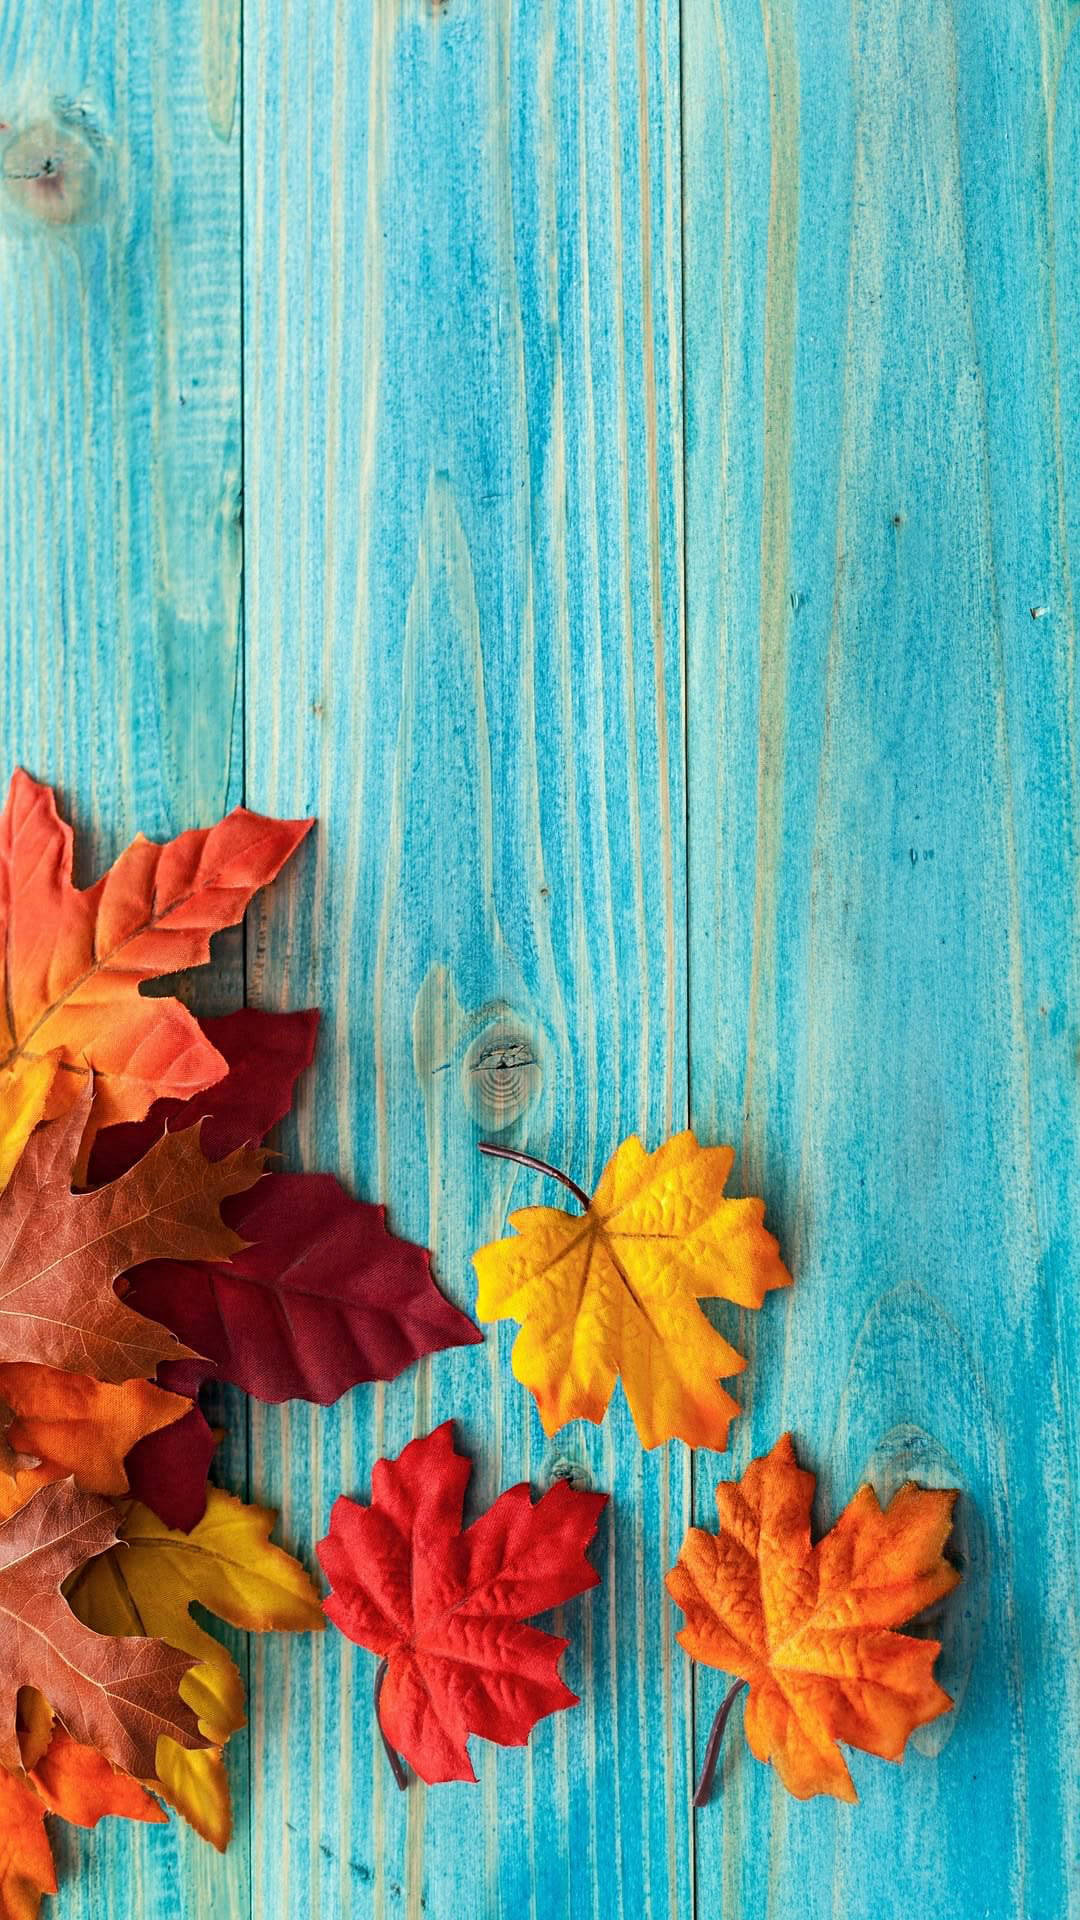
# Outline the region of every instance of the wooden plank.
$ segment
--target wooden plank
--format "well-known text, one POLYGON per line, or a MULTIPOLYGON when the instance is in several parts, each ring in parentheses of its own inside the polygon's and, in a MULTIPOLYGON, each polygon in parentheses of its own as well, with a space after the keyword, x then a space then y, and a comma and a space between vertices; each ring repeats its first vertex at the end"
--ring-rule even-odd
MULTIPOLYGON (((1079 264, 1073 203, 1080 135, 1080 60, 1065 7, 941 9, 921 0, 796 8, 781 0, 689 0, 683 14, 692 1115, 708 1133, 737 1140, 745 1188, 765 1193, 798 1278, 756 1318, 751 1407, 727 1459, 697 1463, 694 1502, 708 1524, 712 1484, 791 1427, 819 1480, 823 1524, 869 1472, 888 1491, 905 1474, 962 1488, 958 1532, 966 1585, 944 1610, 943 1678, 961 1698, 958 1713, 915 1739, 902 1771, 857 1757, 858 1807, 793 1803, 730 1730, 718 1800, 696 1820, 699 1906, 747 1916, 938 1913, 1053 1920, 1080 1910, 1076 1860, 1076 1430, 1069 1322, 1077 1296, 1077 767, 1073 561, 1077 522, 1079 264)), ((696 1685, 697 1747, 726 1682, 705 1673, 696 1685)))
MULTIPOLYGON (((684 908, 680 558, 679 155, 676 14, 665 1, 494 6, 348 0, 322 10, 250 0, 245 41, 248 784, 253 805, 319 814, 318 842, 276 898, 248 980, 258 1002, 324 1007, 323 1049, 289 1150, 388 1200, 393 1224, 432 1245, 447 1292, 471 1306, 469 1255, 535 1187, 481 1160, 475 1143, 488 1132, 552 1155, 587 1181, 628 1128, 659 1138, 685 1111, 684 908)), ((373 1731, 370 1658, 335 1638, 256 1649, 253 1814, 255 1911, 430 1916, 674 1915, 691 1911, 686 1673, 674 1648, 661 1579, 689 1511, 686 1454, 643 1458, 622 1408, 602 1432, 571 1430, 550 1446, 508 1366, 510 1328, 481 1348, 440 1358, 384 1390, 357 1390, 333 1413, 299 1407, 257 1413, 252 1440, 255 1491, 283 1505, 287 1537, 310 1550, 339 1490, 367 1495, 373 1460, 449 1414, 476 1455, 475 1503, 527 1474, 540 1486, 566 1464, 616 1495, 598 1547, 604 1587, 566 1610, 567 1672, 584 1705, 539 1729, 527 1753, 476 1747, 479 1786, 395 1791, 373 1731)))
MULTIPOLYGON (((157 837, 216 818, 239 799, 240 390, 238 5, 181 0, 149 13, 115 0, 57 0, 47 8, 2 0, 0 11, 0 639, 3 759, 56 782, 80 833, 80 869, 86 879, 140 829, 157 837)), ((245 1818, 225 1863, 178 1823, 151 1831, 112 1821, 91 1835, 65 1827, 57 1851, 65 1884, 53 1911, 71 1920, 124 1908, 141 1916, 247 1915, 246 1750, 239 1740, 233 1765, 245 1818)), ((238 940, 196 992, 200 1006, 235 1003, 243 989, 238 940)), ((227 1479, 243 1486, 247 1441, 241 1414, 222 1465, 227 1479)))

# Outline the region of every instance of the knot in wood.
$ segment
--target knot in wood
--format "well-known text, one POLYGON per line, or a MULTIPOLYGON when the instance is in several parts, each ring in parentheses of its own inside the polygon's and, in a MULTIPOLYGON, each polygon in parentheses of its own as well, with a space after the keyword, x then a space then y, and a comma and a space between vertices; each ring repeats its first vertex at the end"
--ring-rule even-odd
POLYGON ((562 1480, 569 1483, 575 1491, 590 1491, 593 1485, 591 1470, 587 1462, 573 1459, 554 1448, 545 1457, 540 1473, 540 1483, 546 1491, 562 1480))
POLYGON ((0 180, 7 200, 35 219, 51 226, 65 226, 90 218, 98 203, 100 186, 98 156, 93 142, 79 127, 48 117, 14 133, 0 156, 0 180))
POLYGON ((511 1021, 502 1020, 486 1028, 472 1041, 462 1063, 463 1096, 470 1113, 481 1126, 492 1132, 503 1131, 534 1106, 541 1090, 542 1070, 532 1041, 522 1027, 511 1021))

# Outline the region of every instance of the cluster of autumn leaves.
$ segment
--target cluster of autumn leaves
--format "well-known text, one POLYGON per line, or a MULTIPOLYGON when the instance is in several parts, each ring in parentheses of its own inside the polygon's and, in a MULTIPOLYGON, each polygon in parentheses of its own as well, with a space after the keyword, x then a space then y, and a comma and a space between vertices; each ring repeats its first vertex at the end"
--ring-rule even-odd
MULTIPOLYGON (((263 1400, 329 1402, 360 1381, 392 1378, 420 1355, 482 1337, 436 1288, 426 1253, 388 1233, 381 1208, 356 1201, 330 1176, 268 1171, 261 1142, 285 1112, 314 1048, 317 1016, 252 1011, 200 1022, 175 999, 141 994, 142 983, 206 961, 212 932, 235 923, 300 842, 311 822, 275 822, 239 809, 217 826, 158 846, 139 838, 93 888, 73 885, 71 836, 48 788, 17 772, 0 826, 0 1619, 0 1920, 30 1920, 55 1882, 44 1814, 91 1826, 104 1814, 159 1821, 163 1799, 219 1848, 231 1829, 223 1746, 245 1717, 242 1682, 223 1646, 192 1619, 192 1603, 240 1629, 320 1628, 324 1604, 304 1569, 269 1538, 274 1515, 207 1483, 215 1439, 198 1404, 204 1381, 224 1380, 263 1400)), ((932 1677, 937 1644, 893 1631, 954 1584, 944 1553, 952 1495, 904 1488, 884 1511, 866 1487, 817 1546, 809 1532, 813 1484, 786 1439, 718 1493, 719 1533, 691 1530, 669 1579, 689 1653, 748 1684, 746 1738, 795 1794, 855 1795, 838 1741, 897 1759, 911 1730, 950 1704, 932 1677)), ((574 1187, 577 1212, 534 1206, 510 1216, 514 1233, 477 1253, 479 1318, 520 1323, 512 1361, 550 1434, 573 1418, 602 1421, 620 1377, 642 1442, 723 1448, 736 1404, 719 1383, 745 1364, 697 1305, 717 1296, 752 1308, 789 1279, 758 1200, 724 1196, 733 1156, 682 1133, 650 1155, 635 1138, 619 1147, 591 1198, 574 1187)), ((373 1469, 370 1505, 339 1498, 318 1554, 332 1587, 324 1612, 378 1658, 377 1710, 384 1741, 427 1781, 472 1778, 469 1736, 520 1745, 540 1717, 575 1702, 557 1670, 564 1643, 527 1622, 597 1583, 586 1553, 606 1498, 559 1483, 534 1503, 527 1485, 510 1488, 466 1530, 461 1515, 470 1468, 446 1423, 373 1469)))
POLYGON ((273 1514, 206 1483, 215 1440, 197 1401, 201 1383, 215 1377, 266 1400, 331 1401, 358 1381, 390 1377, 424 1352, 481 1337, 435 1287, 426 1253, 389 1235, 381 1208, 357 1202, 330 1176, 267 1171, 260 1141, 289 1108, 296 1080, 312 1057, 318 1016, 245 1011, 200 1023, 176 999, 142 995, 141 983, 208 960, 210 934, 239 920, 257 888, 273 878, 311 824, 272 822, 240 809, 212 830, 187 833, 162 848, 139 838, 90 890, 72 884, 72 830, 59 819, 51 790, 16 772, 0 822, 0 1555, 0 1917, 27 1920, 55 1884, 45 1813, 90 1827, 106 1814, 160 1821, 162 1798, 219 1848, 232 1825, 222 1747, 244 1720, 244 1686, 227 1650, 191 1616, 192 1603, 238 1628, 304 1630, 324 1625, 319 1593, 302 1566, 270 1540, 273 1514))

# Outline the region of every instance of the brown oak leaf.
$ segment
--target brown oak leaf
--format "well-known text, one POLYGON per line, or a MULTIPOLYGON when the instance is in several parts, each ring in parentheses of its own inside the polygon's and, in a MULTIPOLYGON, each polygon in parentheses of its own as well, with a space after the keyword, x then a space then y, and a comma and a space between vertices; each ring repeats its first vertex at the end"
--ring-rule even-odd
POLYGON ((209 1161, 201 1151, 198 1127, 164 1135, 128 1173, 89 1194, 72 1192, 72 1176, 91 1099, 90 1083, 72 1112, 36 1128, 0 1201, 0 1354, 5 1362, 30 1362, 85 1374, 110 1383, 151 1376, 160 1361, 188 1353, 168 1331, 132 1311, 117 1297, 113 1281, 131 1267, 154 1258, 226 1258, 245 1243, 220 1220, 221 1200, 250 1186, 261 1172, 262 1154, 246 1147, 220 1161, 209 1161))
POLYGON ((40 1487, 0 1528, 0 1765, 17 1770, 22 1762, 16 1723, 19 1688, 36 1687, 75 1740, 96 1749, 115 1765, 143 1779, 154 1775, 158 1737, 164 1734, 186 1748, 202 1744, 196 1716, 180 1697, 179 1686, 193 1661, 162 1641, 96 1634, 81 1623, 60 1591, 62 1583, 91 1559, 116 1544, 116 1510, 106 1499, 80 1492, 70 1478, 40 1487))

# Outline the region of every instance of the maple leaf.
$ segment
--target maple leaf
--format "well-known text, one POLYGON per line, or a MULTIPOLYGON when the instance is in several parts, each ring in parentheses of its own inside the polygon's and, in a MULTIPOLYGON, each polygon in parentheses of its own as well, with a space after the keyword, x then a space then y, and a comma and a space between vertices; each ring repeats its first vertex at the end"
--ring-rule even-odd
POLYGON ((185 832, 162 847, 140 835, 96 884, 84 892, 72 885, 72 831, 57 815, 53 791, 17 770, 0 821, 0 1072, 34 1073, 42 1056, 57 1055, 64 1069, 54 1088, 95 1075, 95 1100, 90 1132, 104 1123, 139 1119, 157 1096, 186 1097, 222 1076, 225 1063, 184 1006, 174 998, 146 998, 138 991, 144 981, 198 965, 210 957, 210 935, 240 920, 255 892, 276 874, 313 823, 272 821, 239 807, 214 828, 185 832))
POLYGON ((0 1072, 0 1191, 6 1185, 33 1129, 45 1115, 48 1100, 58 1069, 56 1056, 47 1056, 28 1063, 20 1070, 6 1069, 0 1072))
POLYGON ((730 1673, 749 1686, 744 1725, 750 1748, 761 1761, 772 1761, 789 1792, 802 1800, 822 1793, 853 1802, 857 1796, 838 1741, 898 1762, 911 1732, 949 1709, 952 1700, 932 1678, 940 1643, 892 1631, 952 1589, 961 1576, 942 1557, 952 1522, 954 1492, 901 1487, 883 1511, 871 1486, 861 1487, 828 1534, 812 1546, 810 1526, 815 1477, 797 1466, 790 1435, 784 1435, 768 1455, 752 1461, 740 1482, 721 1482, 716 1489, 719 1534, 691 1528, 666 1585, 687 1619, 677 1638, 692 1658, 730 1673))
POLYGON ((503 1745, 523 1745, 539 1718, 578 1702, 559 1675, 557 1662, 568 1644, 523 1622, 597 1585, 600 1578, 585 1556, 608 1495, 581 1492, 559 1481, 534 1504, 525 1483, 506 1491, 464 1532, 461 1513, 472 1462, 454 1451, 452 1422, 446 1422, 424 1438, 412 1441, 395 1461, 380 1460, 373 1469, 370 1507, 339 1496, 332 1511, 329 1534, 316 1549, 333 1591, 325 1603, 326 1614, 351 1639, 382 1657, 376 1704, 384 1738, 426 1782, 475 1779, 466 1744, 471 1733, 503 1745))
POLYGON ((225 1075, 186 1100, 158 1099, 141 1120, 103 1128, 95 1139, 89 1163, 89 1181, 96 1186, 129 1170, 167 1130, 178 1131, 202 1121, 201 1145, 208 1158, 220 1159, 242 1146, 259 1143, 290 1110, 296 1081, 312 1061, 319 1022, 317 1010, 280 1013, 245 1007, 224 1016, 198 1019, 199 1030, 225 1063, 225 1075))
MULTIPOLYGON (((179 1248, 166 1260, 146 1264, 133 1277, 128 1302, 212 1362, 216 1375, 267 1403, 299 1398, 327 1405, 360 1382, 391 1379, 423 1354, 482 1339, 473 1322, 445 1299, 435 1284, 427 1251, 388 1232, 383 1207, 354 1200, 329 1174, 272 1174, 227 1204, 224 1217, 248 1245, 225 1264, 181 1265, 179 1248)), ((266 1132, 289 1108, 294 1082, 312 1056, 317 1017, 309 1012, 279 1015, 247 1010, 204 1025, 228 1063, 228 1075, 181 1106, 159 1101, 139 1125, 106 1129, 97 1137, 90 1176, 119 1172, 164 1129, 203 1120, 202 1145, 208 1155, 226 1154, 266 1132)))
POLYGON ((182 1397, 186 1408, 179 1421, 144 1435, 131 1450, 124 1465, 131 1493, 171 1528, 188 1532, 198 1524, 206 1509, 208 1473, 218 1441, 198 1402, 200 1389, 216 1370, 199 1359, 164 1362, 157 1376, 171 1398, 182 1397))
POLYGON ((118 1528, 120 1545, 83 1568, 68 1590, 68 1602, 80 1620, 102 1632, 133 1636, 150 1632, 195 1660, 181 1683, 181 1695, 197 1715, 205 1745, 194 1751, 164 1739, 158 1746, 156 1777, 164 1795, 202 1836, 224 1849, 231 1823, 227 1780, 218 1749, 244 1721, 244 1694, 240 1676, 226 1649, 191 1618, 193 1602, 234 1626, 250 1631, 322 1629, 324 1623, 317 1591, 299 1562, 268 1539, 276 1517, 272 1510, 247 1505, 216 1488, 210 1488, 205 1517, 189 1534, 170 1530, 149 1509, 134 1501, 127 1506, 118 1528))
POLYGON ((216 1267, 185 1265, 172 1261, 147 1263, 132 1277, 131 1303, 214 1362, 218 1376, 266 1403, 299 1398, 326 1405, 358 1383, 394 1377, 423 1354, 483 1338, 472 1322, 448 1302, 435 1285, 427 1252, 387 1231, 383 1207, 355 1201, 331 1175, 271 1174, 227 1208, 229 1222, 249 1245, 216 1267))
POLYGON ((113 1383, 151 1374, 160 1360, 181 1354, 172 1335, 136 1314, 116 1296, 112 1282, 127 1268, 165 1253, 223 1258, 243 1243, 220 1220, 220 1202, 259 1177, 262 1156, 245 1149, 223 1161, 209 1162, 200 1150, 197 1128, 164 1135, 132 1170, 108 1186, 89 1193, 72 1193, 72 1172, 91 1097, 89 1083, 77 1108, 36 1128, 0 1201, 0 1353, 6 1361, 30 1362, 94 1376, 113 1383))
POLYGON ((699 1298, 724 1298, 743 1307, 760 1307, 767 1290, 791 1284, 773 1236, 763 1227, 763 1201, 723 1197, 734 1158, 732 1148, 699 1146, 693 1133, 685 1130, 650 1155, 636 1136, 624 1141, 610 1160, 591 1199, 545 1163, 486 1144, 483 1149, 550 1173, 572 1189, 585 1211, 580 1216, 550 1207, 529 1207, 508 1216, 516 1235, 484 1246, 473 1257, 479 1280, 477 1315, 482 1320, 515 1319, 522 1324, 511 1355, 514 1376, 531 1390, 549 1436, 575 1417, 602 1422, 619 1376, 640 1438, 648 1449, 676 1436, 693 1446, 726 1447, 729 1422, 740 1407, 717 1381, 744 1368, 744 1358, 715 1330, 697 1304, 699 1298))
POLYGON ((94 1828, 103 1817, 116 1816, 147 1823, 162 1823, 168 1818, 155 1801, 134 1778, 112 1766, 99 1752, 74 1740, 62 1727, 56 1727, 46 1752, 28 1774, 38 1795, 50 1812, 81 1828, 94 1828))
POLYGON ((51 1850, 44 1826, 45 1805, 22 1778, 7 1769, 0 1768, 0 1920, 35 1920, 39 1912, 41 1895, 58 1891, 51 1850))
POLYGON ((106 1384, 84 1375, 27 1363, 0 1364, 0 1399, 13 1414, 6 1438, 13 1447, 47 1465, 55 1479, 72 1473, 81 1489, 106 1494, 121 1494, 129 1490, 123 1460, 139 1439, 184 1418, 189 1404, 182 1396, 166 1392, 144 1379, 133 1379, 120 1386, 106 1384))
POLYGON ((73 1737, 139 1778, 152 1775, 159 1735, 190 1747, 199 1739, 195 1717, 177 1692, 192 1662, 157 1638, 139 1643, 89 1632, 60 1593, 60 1585, 88 1560, 114 1545, 116 1510, 107 1500, 77 1490, 71 1479, 41 1486, 11 1517, 0 1523, 0 1766, 18 1767, 22 1760, 16 1729, 17 1696, 21 1687, 33 1687, 42 1693, 73 1737))

